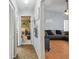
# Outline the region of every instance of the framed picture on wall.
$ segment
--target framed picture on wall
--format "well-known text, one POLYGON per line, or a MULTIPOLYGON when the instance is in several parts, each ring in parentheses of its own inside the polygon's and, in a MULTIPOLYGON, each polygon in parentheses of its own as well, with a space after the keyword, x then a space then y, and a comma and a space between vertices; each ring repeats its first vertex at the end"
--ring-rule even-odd
POLYGON ((38 29, 37 25, 34 29, 34 34, 37 39, 38 37, 38 29))

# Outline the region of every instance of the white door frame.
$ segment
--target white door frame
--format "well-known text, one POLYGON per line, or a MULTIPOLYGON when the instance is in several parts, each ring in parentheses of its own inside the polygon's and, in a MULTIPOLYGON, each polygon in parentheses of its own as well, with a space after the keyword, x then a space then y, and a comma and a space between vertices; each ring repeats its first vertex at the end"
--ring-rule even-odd
MULTIPOLYGON (((21 32, 21 16, 19 16, 19 39, 18 40, 20 41, 18 42, 18 46, 22 45, 22 38, 21 38, 21 33, 23 33, 21 32)), ((31 43, 32 39, 28 40, 28 43, 25 43, 25 46, 26 44, 33 44, 31 43)), ((30 32, 31 32, 31 23, 30 23, 30 32)), ((23 15, 23 16, 27 16, 27 15, 23 15)), ((31 18, 30 21, 31 21, 31 18)), ((29 16, 29 15, 28 16, 29 16)), ((23 45, 24 45, 24 44, 23 45)))
POLYGON ((45 59, 45 41, 44 36, 45 36, 44 32, 45 26, 45 2, 44 4, 45 0, 41 0, 41 16, 40 14, 41 18, 41 25, 40 23, 41 29, 41 35, 42 33, 41 38, 42 39, 41 41, 42 45, 41 43, 42 50, 41 52, 42 54, 42 59, 45 59))
POLYGON ((16 41, 15 36, 16 38, 15 33, 16 35, 15 31, 16 33, 15 26, 15 8, 11 0, 9 0, 9 27, 10 25, 9 30, 10 34, 9 32, 10 37, 9 40, 9 44, 10 52, 9 50, 10 54, 10 57, 8 58, 12 59, 16 57, 16 41))

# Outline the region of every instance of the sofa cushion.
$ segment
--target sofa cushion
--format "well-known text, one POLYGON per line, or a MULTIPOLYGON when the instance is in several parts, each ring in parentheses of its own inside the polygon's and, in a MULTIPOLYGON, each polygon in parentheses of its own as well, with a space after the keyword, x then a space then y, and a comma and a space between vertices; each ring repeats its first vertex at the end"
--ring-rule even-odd
POLYGON ((49 35, 53 35, 53 32, 50 30, 45 30, 45 32, 49 35))
POLYGON ((62 34, 61 30, 56 30, 56 34, 62 34))

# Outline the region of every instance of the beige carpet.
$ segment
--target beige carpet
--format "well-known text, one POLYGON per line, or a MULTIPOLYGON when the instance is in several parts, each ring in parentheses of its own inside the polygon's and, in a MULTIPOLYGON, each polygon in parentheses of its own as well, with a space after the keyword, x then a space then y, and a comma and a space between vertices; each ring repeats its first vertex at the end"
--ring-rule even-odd
POLYGON ((35 51, 33 46, 31 45, 24 45, 17 47, 17 55, 16 59, 38 59, 35 51))

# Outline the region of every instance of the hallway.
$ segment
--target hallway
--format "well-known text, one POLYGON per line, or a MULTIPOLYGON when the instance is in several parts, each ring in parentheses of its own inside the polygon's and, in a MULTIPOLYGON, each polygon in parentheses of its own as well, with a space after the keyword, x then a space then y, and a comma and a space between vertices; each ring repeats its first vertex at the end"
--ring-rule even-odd
POLYGON ((17 47, 17 55, 16 59, 38 59, 38 58, 35 51, 33 46, 29 44, 30 45, 24 45, 17 47))
POLYGON ((48 53, 46 50, 45 59, 69 59, 69 53, 68 49, 69 51, 69 46, 68 42, 60 40, 51 40, 50 43, 50 51, 48 53))
MULTIPOLYGON (((68 26, 64 28, 64 22, 66 19, 68 23, 68 17, 67 19, 68 14, 67 16, 63 13, 65 13, 65 10, 69 10, 67 8, 67 2, 64 0, 59 1, 57 0, 49 0, 51 1, 47 0, 19 0, 21 1, 17 0, 10 0, 10 4, 9 5, 10 9, 9 13, 10 11, 10 46, 11 44, 10 48, 11 46, 10 51, 10 59, 14 59, 12 58, 16 57, 16 59, 45 59, 46 56, 46 59, 68 59, 68 47, 69 49, 68 44, 69 46, 68 42, 63 41, 59 40, 61 41, 56 40, 55 42, 55 40, 51 40, 50 43, 51 49, 48 53, 47 51, 45 56, 45 45, 44 47, 45 43, 44 45, 45 41, 44 39, 45 35, 45 30, 57 31, 58 30, 64 31, 68 31, 67 28, 68 30, 68 26), (17 47, 17 42, 18 44, 19 47, 17 47), (28 22, 27 20, 30 18, 30 19, 28 22), (24 27, 29 27, 27 28, 24 27), (17 37, 16 35, 17 33, 17 37), (28 16, 30 17, 27 17, 28 16), (21 22, 22 21, 24 22, 21 22), (26 29, 23 29, 24 28, 26 29), (32 39, 29 39, 30 38, 32 39), (32 45, 29 45, 30 44, 32 45)), ((50 33, 49 35, 51 35, 50 33)), ((61 34, 60 36, 62 36, 61 34)))

